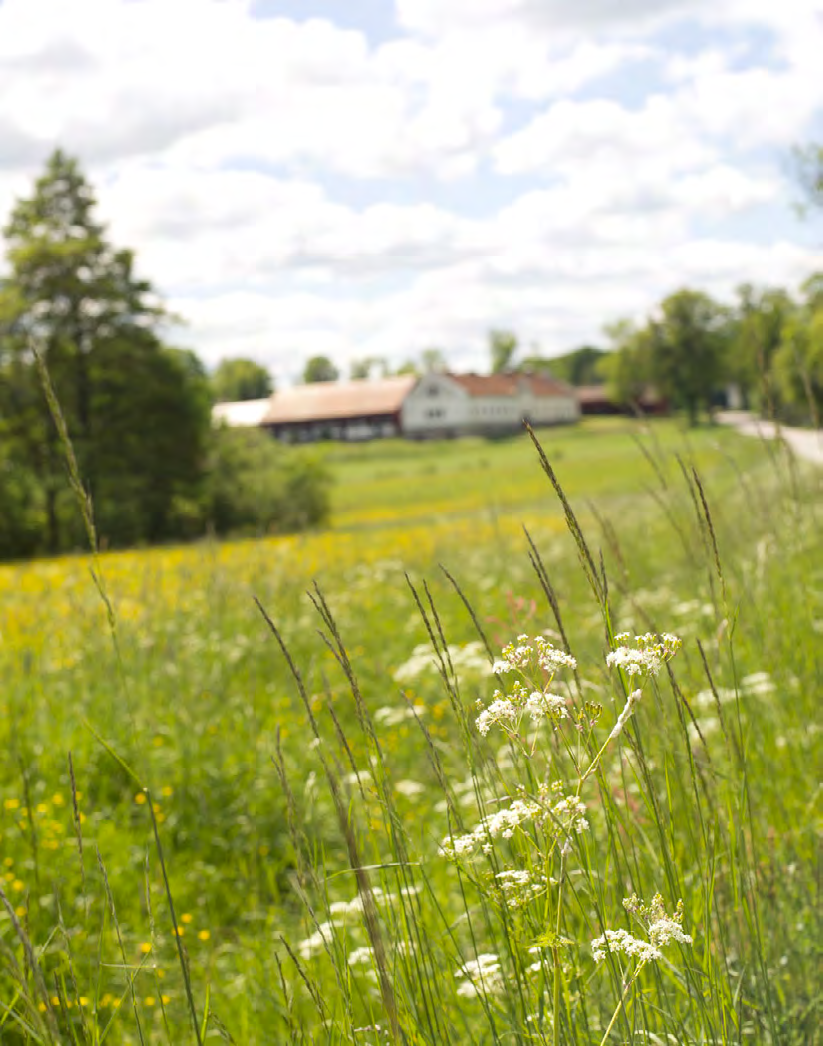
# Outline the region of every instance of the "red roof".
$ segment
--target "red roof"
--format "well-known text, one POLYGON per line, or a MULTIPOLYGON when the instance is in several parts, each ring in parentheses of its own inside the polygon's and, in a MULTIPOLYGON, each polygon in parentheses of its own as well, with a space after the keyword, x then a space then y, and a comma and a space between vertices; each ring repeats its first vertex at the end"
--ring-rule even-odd
POLYGON ((536 397, 573 396, 573 390, 563 382, 540 374, 505 373, 482 375, 473 373, 465 374, 450 374, 446 375, 466 390, 471 397, 494 396, 509 396, 516 397, 527 391, 536 397))
POLYGON ((417 377, 404 375, 375 380, 313 383, 279 391, 271 395, 269 407, 262 420, 262 424, 270 425, 397 414, 400 410, 405 398, 417 382, 417 377))

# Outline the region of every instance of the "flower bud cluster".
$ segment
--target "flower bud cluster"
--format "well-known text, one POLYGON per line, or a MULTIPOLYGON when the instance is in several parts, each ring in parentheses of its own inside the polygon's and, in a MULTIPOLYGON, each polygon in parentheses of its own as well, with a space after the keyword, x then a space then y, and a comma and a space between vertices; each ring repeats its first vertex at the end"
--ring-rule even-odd
POLYGON ((577 662, 572 656, 556 648, 543 636, 519 635, 516 643, 509 643, 502 651, 502 658, 493 663, 493 671, 497 676, 516 672, 527 682, 516 681, 507 694, 495 689, 491 703, 481 711, 476 721, 477 730, 485 737, 493 726, 498 726, 511 737, 517 735, 522 720, 527 714, 534 725, 547 718, 556 724, 568 716, 565 698, 551 692, 550 687, 555 673, 562 668, 576 668, 577 662))
POLYGON ((642 674, 657 675, 662 665, 673 657, 682 646, 682 642, 678 637, 668 633, 657 635, 650 633, 634 637, 635 647, 626 646, 631 637, 629 633, 622 633, 615 636, 615 642, 620 644, 606 656, 607 665, 622 668, 629 677, 642 674))

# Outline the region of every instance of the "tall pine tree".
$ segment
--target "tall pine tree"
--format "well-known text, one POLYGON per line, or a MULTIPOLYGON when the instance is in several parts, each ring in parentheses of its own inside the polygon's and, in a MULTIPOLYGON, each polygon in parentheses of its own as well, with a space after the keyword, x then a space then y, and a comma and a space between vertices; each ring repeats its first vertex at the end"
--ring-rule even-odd
POLYGON ((174 532, 176 506, 196 495, 208 425, 208 392, 178 357, 163 348, 158 333, 165 314, 150 284, 135 277, 133 253, 113 247, 94 215, 96 199, 77 162, 58 149, 50 158, 30 197, 17 201, 5 231, 10 275, 0 291, 0 434, 17 466, 36 478, 42 493, 43 547, 53 553, 79 540, 78 520, 68 495, 61 449, 32 357, 32 345, 37 346, 46 363, 72 438, 82 478, 92 496, 102 536, 115 544, 162 538, 174 532))

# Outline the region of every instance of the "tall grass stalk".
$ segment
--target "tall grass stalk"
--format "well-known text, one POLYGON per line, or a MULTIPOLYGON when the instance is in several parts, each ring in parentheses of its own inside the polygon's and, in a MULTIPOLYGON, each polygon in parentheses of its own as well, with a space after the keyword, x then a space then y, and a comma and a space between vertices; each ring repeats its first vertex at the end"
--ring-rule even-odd
POLYGON ((223 1041, 434 1046, 454 1042, 559 1046, 657 1043, 802 1045, 816 1040, 820 1000, 813 962, 820 928, 815 882, 814 700, 821 687, 818 626, 823 619, 819 480, 811 471, 726 433, 697 432, 683 451, 669 423, 636 430, 642 453, 629 460, 630 435, 597 427, 551 432, 532 444, 560 507, 527 514, 523 531, 500 510, 494 525, 364 528, 291 541, 95 557, 109 626, 100 628, 98 581, 84 603, 75 562, 36 565, 26 577, 37 622, 59 610, 52 651, 17 633, 0 651, 9 681, 8 738, 18 756, 1 782, 0 1039, 22 1044, 223 1041), (117 668, 108 679, 114 611, 117 668), (119 720, 130 729, 125 748, 116 740, 119 720))

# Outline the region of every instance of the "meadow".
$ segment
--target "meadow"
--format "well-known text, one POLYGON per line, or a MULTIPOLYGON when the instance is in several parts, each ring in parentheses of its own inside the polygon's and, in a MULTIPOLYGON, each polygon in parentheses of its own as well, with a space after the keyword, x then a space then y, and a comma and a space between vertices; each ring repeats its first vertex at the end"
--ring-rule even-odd
POLYGON ((794 462, 784 450, 722 429, 608 419, 538 433, 562 498, 527 435, 508 440, 323 447, 336 479, 331 529, 299 536, 73 557, 0 567, 0 729, 6 756, 0 767, 0 1042, 179 1043, 221 1039, 241 1043, 812 1043, 818 1036, 820 923, 815 872, 819 827, 817 707, 823 676, 823 554, 820 470, 794 462), (634 672, 635 636, 666 633, 683 641, 634 672), (485 735, 476 720, 498 700, 540 693, 541 715, 489 713, 485 735), (511 642, 532 651, 518 667, 500 653, 511 642), (534 661, 546 640, 563 656, 534 661))

